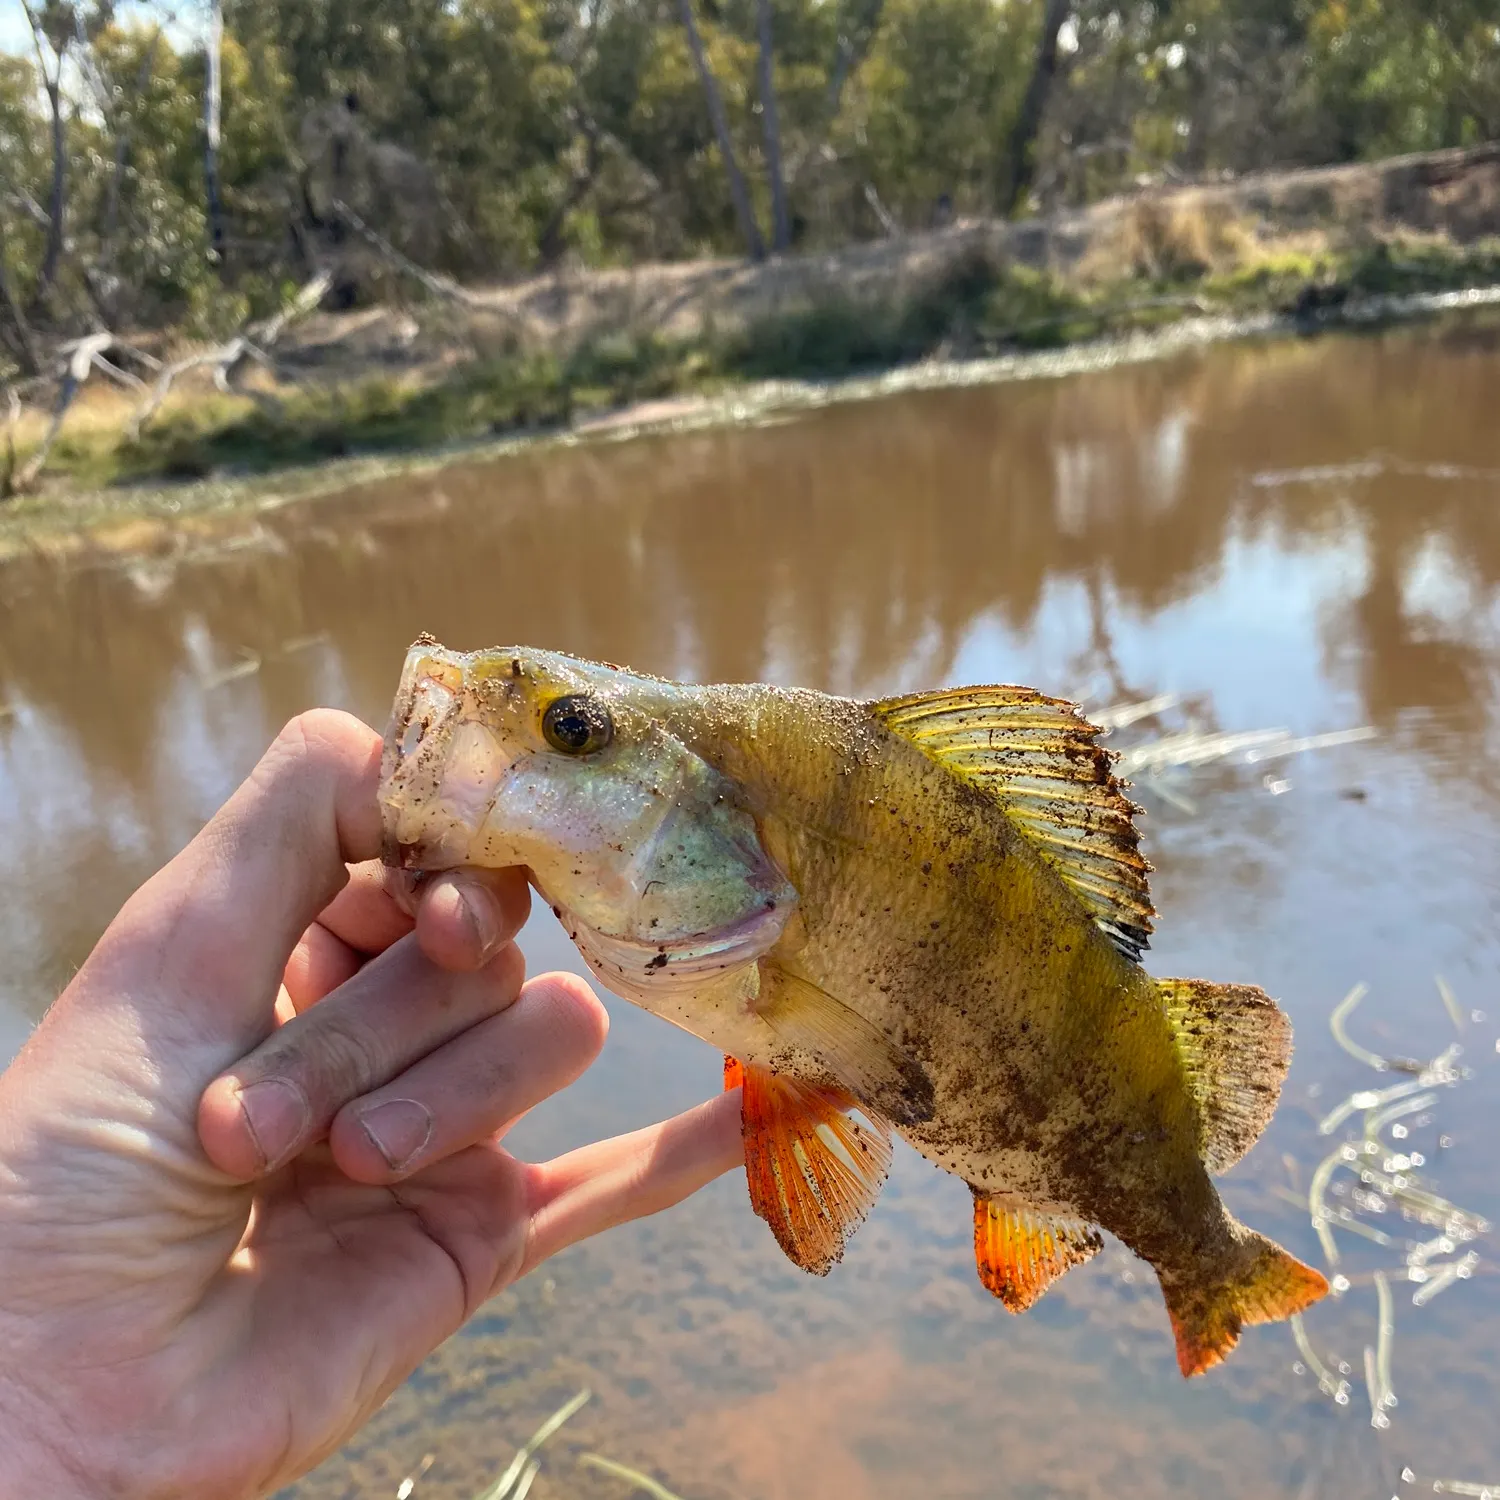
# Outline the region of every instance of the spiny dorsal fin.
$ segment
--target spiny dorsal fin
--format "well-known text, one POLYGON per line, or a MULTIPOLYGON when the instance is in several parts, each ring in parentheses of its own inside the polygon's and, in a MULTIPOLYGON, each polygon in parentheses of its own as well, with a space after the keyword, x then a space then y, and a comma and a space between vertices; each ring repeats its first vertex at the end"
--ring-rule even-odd
POLYGON ((1139 851, 1139 835, 1131 818, 1140 809, 1126 799, 1110 770, 1114 757, 1095 743, 1099 730, 1080 717, 1072 705, 1025 687, 966 687, 881 701, 870 706, 883 723, 960 777, 989 790, 1032 845, 1083 902, 1098 925, 1123 954, 1135 961, 1149 944, 1152 915, 1147 876, 1151 869, 1139 851))
POLYGON ((1099 1231, 1084 1222, 1059 1216, 1025 1205, 1012 1205, 989 1198, 974 1188, 974 1229, 976 1265, 981 1283, 1011 1312, 1020 1313, 1029 1308, 1058 1276, 1093 1257, 1103 1245, 1099 1231))
POLYGON ((1214 984, 1203 980, 1168 979, 1155 981, 1177 1038, 1200 1114, 1203 1158, 1210 1171, 1225 1172, 1250 1149, 1272 1117, 1291 1058, 1291 1025, 1276 1003, 1258 987, 1214 984))
POLYGON ((747 1178, 753 1211, 767 1223, 789 1260, 814 1274, 825 1275, 841 1258, 848 1238, 868 1214, 889 1171, 892 1149, 889 1126, 873 1117, 868 1128, 844 1113, 858 1102, 840 1090, 819 1087, 771 1070, 725 1057, 724 1088, 742 1087, 742 1128, 747 1178))

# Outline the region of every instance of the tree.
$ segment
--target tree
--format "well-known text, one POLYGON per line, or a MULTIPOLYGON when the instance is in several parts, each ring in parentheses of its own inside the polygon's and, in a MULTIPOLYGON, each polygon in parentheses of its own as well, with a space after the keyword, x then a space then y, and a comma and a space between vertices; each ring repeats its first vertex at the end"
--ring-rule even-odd
POLYGON ((1058 65, 1059 37, 1074 0, 1045 0, 1037 49, 1028 85, 1010 134, 1005 154, 1005 181, 1000 200, 1003 212, 1013 212, 1029 190, 1036 171, 1035 145, 1045 111, 1054 86, 1058 65))
POLYGON ((740 169, 720 91, 704 50, 693 15, 692 0, 678 0, 679 13, 694 65, 700 81, 722 159, 737 222, 751 261, 763 261, 766 252, 744 177, 740 169))
POLYGON ((780 253, 790 247, 791 225, 782 160, 782 152, 775 86, 772 12, 770 0, 757 0, 757 16, 759 67, 759 88, 766 156, 767 174, 771 197, 773 225, 773 249, 780 253))
POLYGON ((205 206, 210 254, 216 264, 223 260, 224 230, 219 177, 219 162, 222 99, 221 68, 223 37, 223 0, 210 0, 207 33, 205 42, 204 133, 204 160, 205 206))

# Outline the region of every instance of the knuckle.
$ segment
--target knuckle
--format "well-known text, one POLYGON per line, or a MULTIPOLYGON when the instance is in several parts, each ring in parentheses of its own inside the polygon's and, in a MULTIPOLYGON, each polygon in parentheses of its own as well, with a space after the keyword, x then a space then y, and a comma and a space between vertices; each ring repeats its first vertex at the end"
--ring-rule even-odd
POLYGON ((322 767, 328 767, 342 762, 348 749, 357 741, 362 745, 371 732, 352 716, 339 710, 324 708, 314 708, 303 711, 288 721, 277 736, 272 749, 278 759, 322 767))
POLYGON ((284 1026, 272 1044, 272 1055, 266 1059, 265 1074, 297 1081, 315 1105, 330 1114, 347 1100, 384 1082, 395 1064, 378 1037, 360 1025, 333 1012, 320 1016, 317 1006, 301 1021, 284 1026))

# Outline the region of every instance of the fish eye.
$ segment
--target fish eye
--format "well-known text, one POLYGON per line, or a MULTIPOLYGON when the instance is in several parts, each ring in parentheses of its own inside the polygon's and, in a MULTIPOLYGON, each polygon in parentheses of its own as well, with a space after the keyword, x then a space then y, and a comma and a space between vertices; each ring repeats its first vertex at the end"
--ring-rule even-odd
POLYGON ((584 755, 603 749, 612 740, 613 724, 607 709, 595 698, 584 695, 570 695, 555 700, 547 707, 542 720, 542 731, 547 742, 554 749, 569 755, 584 755))

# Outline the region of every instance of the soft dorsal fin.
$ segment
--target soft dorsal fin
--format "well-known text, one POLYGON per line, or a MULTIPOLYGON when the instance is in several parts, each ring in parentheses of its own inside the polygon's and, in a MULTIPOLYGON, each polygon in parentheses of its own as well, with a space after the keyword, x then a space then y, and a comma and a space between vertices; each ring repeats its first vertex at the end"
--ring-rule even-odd
POLYGON ((1250 1149, 1272 1117, 1291 1058, 1291 1023, 1275 1002, 1258 987, 1166 978, 1155 982, 1174 1031, 1200 1115, 1202 1158, 1212 1173, 1226 1171, 1250 1149))
POLYGON ((962 688, 879 701, 870 706, 884 724, 960 777, 985 788, 1000 802, 1016 827, 1084 903, 1094 920, 1122 953, 1135 961, 1149 944, 1153 915, 1147 878, 1150 868, 1139 851, 1139 834, 1131 819, 1140 809, 1126 799, 1110 770, 1114 757, 1095 743, 1100 730, 1086 722, 1070 704, 1021 686, 962 688))
POLYGON ((858 1102, 839 1090, 820 1087, 758 1066, 725 1057, 724 1088, 742 1087, 742 1127, 747 1178, 753 1211, 767 1223, 789 1260, 814 1274, 825 1275, 841 1260, 846 1240, 868 1214, 888 1174, 892 1153, 889 1126, 874 1118, 869 1129, 844 1113, 858 1102))
POLYGON ((974 1189, 974 1233, 976 1265, 981 1283, 1011 1312, 1025 1312, 1067 1269, 1090 1260, 1103 1245, 1099 1232, 1084 1222, 1052 1214, 1026 1205, 1016 1205, 993 1199, 974 1189))

